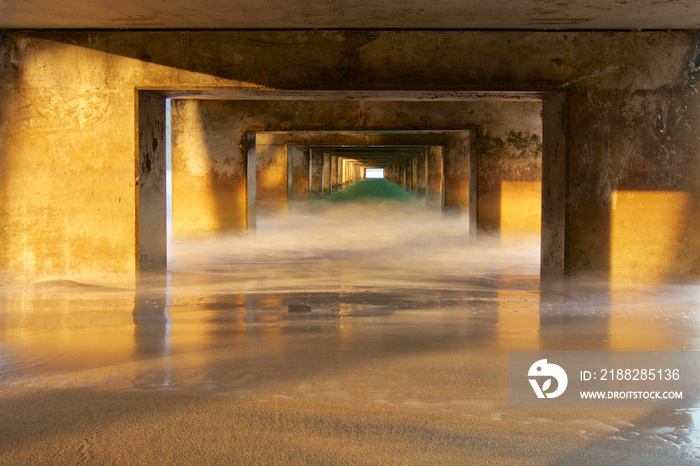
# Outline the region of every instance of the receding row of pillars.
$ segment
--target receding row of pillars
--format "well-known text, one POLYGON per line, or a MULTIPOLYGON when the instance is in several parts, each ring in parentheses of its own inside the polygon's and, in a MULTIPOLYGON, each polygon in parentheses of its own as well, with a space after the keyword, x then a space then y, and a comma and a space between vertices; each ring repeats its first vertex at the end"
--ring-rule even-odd
POLYGON ((414 194, 428 205, 438 208, 444 207, 444 147, 426 147, 406 153, 397 152, 390 157, 379 154, 374 155, 350 152, 346 154, 334 153, 333 148, 318 148, 306 146, 289 145, 287 149, 288 165, 288 200, 291 204, 320 200, 365 178, 365 168, 383 168, 385 178, 402 188, 414 194))
MULTIPOLYGON (((458 130, 329 132, 322 134, 285 132, 286 137, 302 139, 306 145, 317 139, 323 143, 332 139, 334 144, 361 146, 369 140, 378 145, 397 144, 408 146, 417 144, 425 148, 422 154, 408 157, 403 165, 387 170, 387 178, 419 194, 424 190, 427 205, 442 208, 469 208, 470 235, 476 232, 477 205, 476 200, 476 165, 471 149, 470 137, 472 130, 458 130)), ((139 91, 136 112, 138 120, 137 141, 136 252, 139 271, 164 271, 167 263, 166 207, 165 104, 167 92, 139 91)), ((541 270, 543 275, 558 276, 565 272, 566 219, 566 107, 564 94, 556 94, 543 101, 542 242, 541 270)), ((363 165, 357 157, 326 150, 317 155, 310 144, 307 148, 287 142, 287 188, 282 196, 285 204, 296 199, 307 202, 315 197, 324 196, 326 186, 329 193, 361 178, 363 165)), ((247 155, 246 208, 247 228, 252 231, 256 226, 258 164, 256 154, 256 132, 246 132, 247 155)))

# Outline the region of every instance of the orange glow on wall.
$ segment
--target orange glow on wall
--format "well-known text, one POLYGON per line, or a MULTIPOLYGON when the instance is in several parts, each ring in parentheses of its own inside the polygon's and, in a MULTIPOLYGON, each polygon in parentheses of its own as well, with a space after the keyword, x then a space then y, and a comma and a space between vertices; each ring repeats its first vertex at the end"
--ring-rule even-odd
POLYGON ((500 200, 500 231, 502 237, 539 234, 541 230, 541 200, 542 184, 538 181, 502 181, 501 185, 500 200))
POLYGON ((610 259, 611 277, 617 278, 647 281, 656 281, 662 279, 673 269, 680 235, 685 225, 685 217, 690 197, 687 192, 663 191, 615 191, 612 196, 611 215, 611 228, 610 259))

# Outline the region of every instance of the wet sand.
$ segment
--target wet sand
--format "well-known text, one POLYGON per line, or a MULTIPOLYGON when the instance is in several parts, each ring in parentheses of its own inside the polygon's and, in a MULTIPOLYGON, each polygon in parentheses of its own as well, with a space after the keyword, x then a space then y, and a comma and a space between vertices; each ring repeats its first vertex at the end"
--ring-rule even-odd
POLYGON ((531 239, 466 241, 460 220, 423 218, 415 228, 401 228, 400 217, 377 223, 386 213, 365 213, 360 221, 336 212, 328 215, 291 217, 262 223, 256 238, 228 237, 176 244, 169 279, 146 282, 137 290, 102 288, 63 280, 0 288, 0 464, 151 463, 326 464, 337 463, 378 464, 698 464, 700 460, 700 410, 596 409, 522 410, 507 407, 507 351, 530 350, 698 350, 700 346, 700 289, 697 285, 611 284, 579 280, 539 286, 537 245, 531 239), (288 313, 289 305, 309 305, 310 313, 288 313))

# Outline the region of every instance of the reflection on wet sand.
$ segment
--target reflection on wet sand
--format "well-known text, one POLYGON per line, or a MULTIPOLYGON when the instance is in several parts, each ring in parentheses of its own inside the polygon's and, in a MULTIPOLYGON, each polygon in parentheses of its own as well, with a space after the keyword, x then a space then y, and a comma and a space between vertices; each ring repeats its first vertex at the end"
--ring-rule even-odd
POLYGON ((94 463, 116 458, 139 462, 194 458, 204 445, 212 461, 275 463, 304 462, 449 462, 530 463, 646 462, 692 464, 700 459, 696 410, 517 410, 507 408, 507 352, 521 350, 697 350, 700 345, 697 310, 700 294, 697 285, 616 287, 594 282, 561 282, 540 287, 537 272, 537 245, 525 240, 515 247, 486 239, 468 244, 461 223, 454 219, 423 221, 415 229, 401 228, 399 217, 392 217, 393 226, 376 222, 371 225, 345 218, 343 230, 334 236, 334 217, 278 220, 262 227, 257 238, 228 238, 181 246, 167 280, 134 290, 107 290, 60 282, 35 287, 3 289, 0 328, 0 394, 4 408, 0 418, 0 462, 45 461, 73 462, 86 452, 94 463), (289 313, 289 305, 307 305, 311 312, 289 313))

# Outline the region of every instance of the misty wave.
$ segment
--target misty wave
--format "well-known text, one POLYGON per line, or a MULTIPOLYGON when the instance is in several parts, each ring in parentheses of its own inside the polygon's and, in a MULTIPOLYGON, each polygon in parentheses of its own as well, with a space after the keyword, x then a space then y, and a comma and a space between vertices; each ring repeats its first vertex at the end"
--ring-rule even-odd
POLYGON ((480 235, 479 240, 469 238, 469 219, 463 216, 446 216, 440 211, 416 204, 391 201, 379 201, 371 203, 319 204, 282 215, 259 217, 257 232, 246 235, 225 235, 205 240, 175 242, 169 260, 169 268, 174 275, 215 274, 221 280, 225 278, 248 290, 295 289, 299 290, 334 289, 345 287, 373 288, 378 287, 448 287, 459 286, 460 280, 480 276, 521 275, 539 279, 539 237, 523 237, 506 243, 495 237, 480 235))

